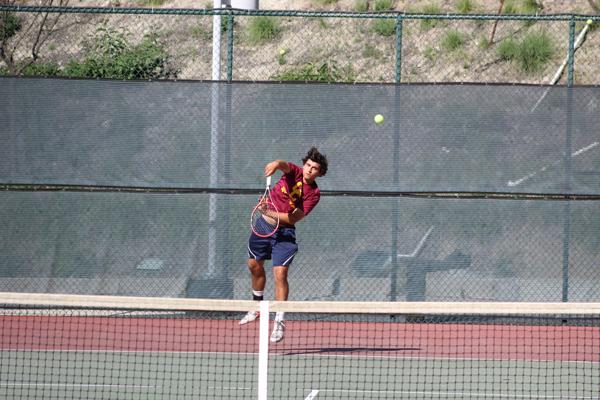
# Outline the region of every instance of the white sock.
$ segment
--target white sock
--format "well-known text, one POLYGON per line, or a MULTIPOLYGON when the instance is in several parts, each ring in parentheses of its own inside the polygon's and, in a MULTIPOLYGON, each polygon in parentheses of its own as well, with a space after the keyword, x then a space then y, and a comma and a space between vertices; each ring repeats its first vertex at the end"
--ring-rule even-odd
POLYGON ((264 300, 263 299, 263 293, 265 292, 257 290, 253 290, 253 300, 258 301, 264 300))
POLYGON ((280 322, 284 320, 285 312, 276 312, 275 319, 275 321, 280 322))

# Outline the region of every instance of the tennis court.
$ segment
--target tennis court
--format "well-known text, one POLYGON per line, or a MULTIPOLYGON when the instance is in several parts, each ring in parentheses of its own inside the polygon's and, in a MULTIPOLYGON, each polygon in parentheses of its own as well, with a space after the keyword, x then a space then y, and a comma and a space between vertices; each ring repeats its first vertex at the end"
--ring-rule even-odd
MULTIPOLYGON (((392 307, 404 312, 400 303, 371 303, 363 309, 360 304, 350 304, 354 311, 329 302, 303 303, 288 302, 288 310, 298 307, 302 312, 288 312, 287 333, 283 342, 269 345, 266 381, 268 398, 311 399, 383 399, 402 398, 433 399, 480 398, 597 399, 600 395, 600 321, 596 305, 587 303, 585 315, 577 304, 568 305, 571 311, 545 304, 541 315, 534 315, 526 308, 521 312, 480 312, 481 307, 468 303, 447 315, 431 314, 426 303, 414 303, 413 307, 422 307, 427 314, 387 314, 392 307), (306 312, 311 307, 322 308, 322 312, 306 312)), ((156 299, 156 306, 142 306, 134 299, 116 309, 114 304, 73 309, 63 304, 36 303, 37 295, 29 304, 5 305, 1 315, 0 396, 13 399, 58 398, 65 399, 222 399, 259 398, 260 374, 260 323, 239 327, 240 308, 254 307, 249 301, 224 301, 216 311, 212 302, 175 299, 165 308, 163 299, 156 299)), ((68 296, 73 301, 85 302, 81 296, 68 296)), ((106 295, 102 302, 113 300, 106 295)))

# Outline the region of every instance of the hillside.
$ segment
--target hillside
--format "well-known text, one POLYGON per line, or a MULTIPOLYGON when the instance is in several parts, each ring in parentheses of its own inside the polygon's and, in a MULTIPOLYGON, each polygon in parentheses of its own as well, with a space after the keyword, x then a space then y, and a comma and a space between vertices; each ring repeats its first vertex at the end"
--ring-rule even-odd
MULTIPOLYGON (((567 21, 540 21, 533 23, 522 21, 500 21, 496 27, 493 20, 409 20, 403 23, 401 63, 401 78, 403 82, 428 82, 549 83, 564 60, 568 49, 569 30, 567 21), (523 65, 500 54, 500 45, 503 40, 524 41, 531 38, 548 42, 544 55, 533 55, 542 59, 538 66, 523 65)), ((233 80, 286 80, 285 74, 295 76, 294 80, 304 80, 309 73, 336 76, 335 80, 358 82, 394 82, 396 78, 396 43, 393 21, 362 18, 277 17, 277 31, 273 38, 259 41, 251 40, 249 32, 253 17, 236 17, 234 27, 233 80), (377 21, 390 24, 377 26, 377 21)), ((85 39, 89 40, 104 20, 124 31, 131 42, 138 42, 150 32, 157 32, 167 47, 174 68, 178 69, 177 79, 210 80, 212 64, 212 16, 95 14, 84 15, 64 14, 61 18, 61 34, 53 36, 40 51, 39 60, 55 62, 62 68, 73 58, 81 59, 85 39)), ((547 0, 535 2, 520 0, 507 0, 504 7, 512 13, 558 14, 563 13, 593 14, 589 0, 547 0)), ((575 84, 599 84, 595 61, 600 53, 600 30, 592 28, 577 55, 575 65, 575 84)), ((187 8, 212 8, 213 1, 207 0, 71 0, 68 5, 80 7, 110 6, 115 8, 136 7, 187 8)), ((321 0, 260 0, 260 10, 356 11, 357 0, 340 0, 336 2, 321 0)), ((426 13, 445 14, 458 12, 457 0, 435 1, 431 0, 391 1, 394 10, 410 13, 426 13)), ((471 0, 471 13, 497 14, 500 2, 496 0, 471 0)), ((222 66, 225 70, 227 43, 223 36, 222 66)), ((25 48, 14 53, 26 56, 32 52, 25 48)), ((368 11, 373 9, 375 0, 368 0, 368 11)), ((577 33, 583 28, 584 23, 578 23, 577 33)))
MULTIPOLYGON (((306 10, 317 11, 322 10, 351 11, 355 10, 355 0, 340 0, 327 5, 325 0, 259 0, 260 9, 267 10, 306 10)), ((553 13, 571 13, 594 14, 588 0, 542 0, 537 2, 543 6, 543 12, 547 14, 553 13)), ((394 0, 394 10, 404 11, 417 10, 429 5, 437 5, 445 12, 455 12, 457 0, 394 0)), ((212 7, 213 2, 209 0, 166 0, 162 7, 177 8, 207 8, 212 7)), ((500 4, 500 0, 473 0, 477 12, 486 13, 496 13, 500 4)), ((82 5, 90 5, 109 6, 116 0, 79 0, 71 5, 77 6, 82 5)), ((121 6, 143 6, 148 2, 144 0, 119 0, 121 6)), ((370 0, 371 4, 375 0, 370 0)))

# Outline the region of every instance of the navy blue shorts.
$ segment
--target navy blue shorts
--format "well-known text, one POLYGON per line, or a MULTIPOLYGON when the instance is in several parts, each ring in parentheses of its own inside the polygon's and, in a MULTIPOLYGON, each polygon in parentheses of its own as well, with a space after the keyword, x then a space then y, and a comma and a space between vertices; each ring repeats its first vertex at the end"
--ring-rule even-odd
POLYGON ((298 250, 298 246, 296 243, 295 228, 291 227, 279 227, 278 231, 272 237, 263 238, 259 237, 252 233, 249 239, 248 248, 248 257, 254 259, 259 260, 268 260, 272 259, 273 266, 290 266, 298 250))

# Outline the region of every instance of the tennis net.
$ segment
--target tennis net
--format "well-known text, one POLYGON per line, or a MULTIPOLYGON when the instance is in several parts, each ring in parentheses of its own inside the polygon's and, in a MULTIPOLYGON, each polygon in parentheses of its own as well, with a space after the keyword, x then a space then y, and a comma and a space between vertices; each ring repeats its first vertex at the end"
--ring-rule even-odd
POLYGON ((390 399, 479 399, 533 398, 556 399, 600 399, 600 303, 526 303, 274 302, 6 293, 0 293, 0 398, 21 399, 55 398, 60 399, 390 399), (238 320, 248 311, 260 311, 263 317, 277 311, 285 312, 286 328, 284 340, 278 343, 269 343, 269 319, 261 318, 254 323, 239 325, 238 320))

